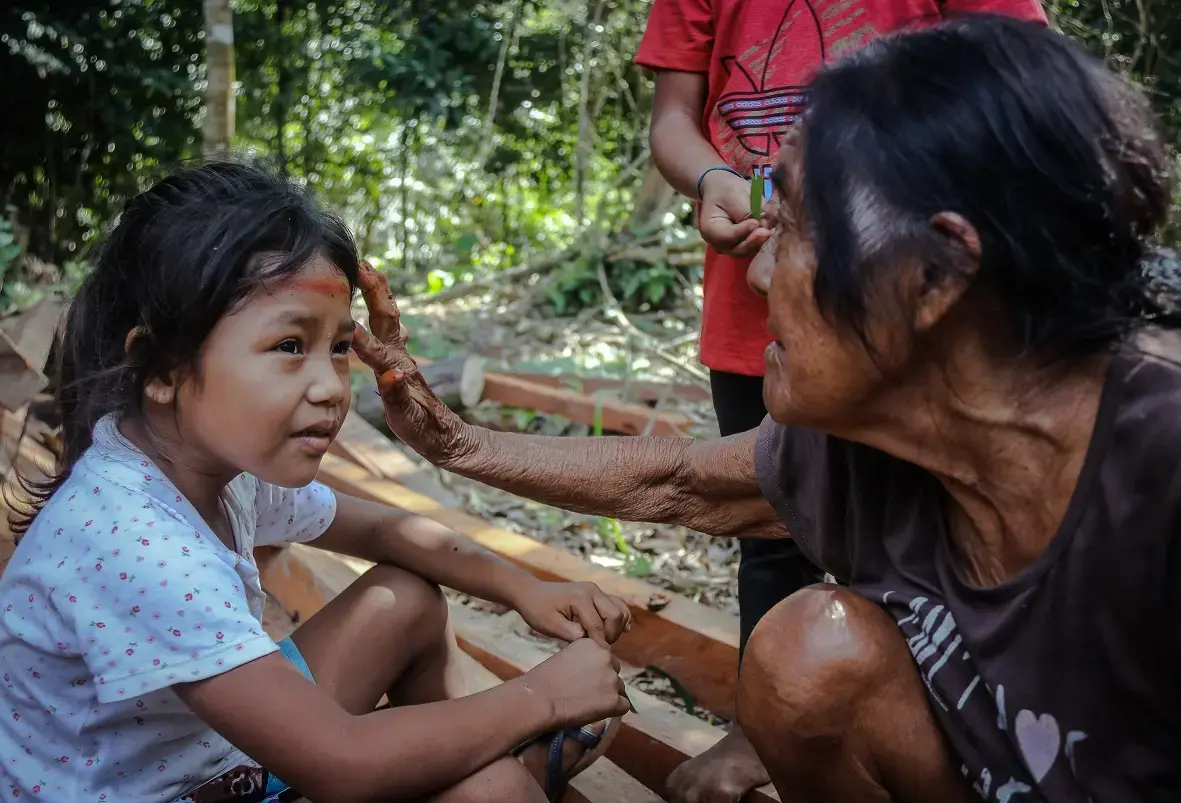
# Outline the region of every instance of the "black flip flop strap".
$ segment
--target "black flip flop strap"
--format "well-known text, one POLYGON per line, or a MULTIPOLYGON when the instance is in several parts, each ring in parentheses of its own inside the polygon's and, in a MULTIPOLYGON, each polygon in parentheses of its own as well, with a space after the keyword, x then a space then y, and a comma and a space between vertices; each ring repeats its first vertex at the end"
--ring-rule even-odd
POLYGON ((545 786, 545 794, 550 801, 559 801, 566 790, 568 780, 563 767, 563 748, 567 739, 571 739, 586 747, 586 753, 596 748, 602 742, 602 735, 594 733, 584 728, 567 728, 562 730, 545 732, 523 743, 513 750, 513 755, 518 755, 530 745, 548 740, 545 786))

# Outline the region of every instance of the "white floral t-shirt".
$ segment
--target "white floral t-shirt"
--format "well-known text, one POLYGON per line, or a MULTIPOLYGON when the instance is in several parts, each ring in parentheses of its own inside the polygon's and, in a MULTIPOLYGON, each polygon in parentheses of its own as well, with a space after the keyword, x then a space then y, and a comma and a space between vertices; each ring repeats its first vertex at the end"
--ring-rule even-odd
POLYGON ((94 442, 24 536, 0 580, 0 796, 75 803, 168 801, 247 759, 189 710, 170 688, 173 684, 213 676, 277 650, 260 625, 265 600, 252 554, 253 546, 310 540, 325 532, 336 511, 333 492, 316 482, 302 489, 279 488, 244 473, 230 483, 224 496, 237 541, 237 551, 227 549, 158 468, 119 434, 112 418, 95 427, 94 442))

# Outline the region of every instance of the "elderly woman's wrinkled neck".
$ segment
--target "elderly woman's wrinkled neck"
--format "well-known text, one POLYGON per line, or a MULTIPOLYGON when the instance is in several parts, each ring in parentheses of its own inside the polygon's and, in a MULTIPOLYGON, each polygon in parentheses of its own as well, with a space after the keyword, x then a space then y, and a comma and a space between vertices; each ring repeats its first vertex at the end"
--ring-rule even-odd
POLYGON ((1096 423, 1110 358, 1103 356, 1047 366, 1034 360, 999 356, 978 328, 948 335, 936 357, 909 381, 880 397, 873 432, 861 432, 859 439, 930 471, 947 491, 946 513, 950 542, 965 581, 978 586, 995 585, 1013 576, 1038 557, 1055 537, 1079 480, 1096 423))

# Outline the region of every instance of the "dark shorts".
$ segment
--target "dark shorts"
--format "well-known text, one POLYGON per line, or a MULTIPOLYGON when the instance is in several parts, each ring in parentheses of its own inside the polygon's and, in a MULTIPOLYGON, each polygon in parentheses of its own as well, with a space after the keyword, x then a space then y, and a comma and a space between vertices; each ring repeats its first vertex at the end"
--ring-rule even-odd
MULTIPOLYGON (((755 625, 775 605, 799 589, 822 580, 824 574, 808 560, 793 541, 744 539, 739 542, 741 555, 738 578, 740 618, 740 656, 755 625)), ((711 371, 710 377, 713 402, 722 437, 756 429, 767 415, 762 396, 763 378, 711 371)))
MULTIPOLYGON (((284 803, 298 799, 302 796, 284 782, 261 767, 253 764, 246 764, 229 769, 178 799, 176 803, 284 803)), ((310 680, 314 682, 314 678, 304 658, 289 636, 277 643, 281 654, 286 658, 310 680)))

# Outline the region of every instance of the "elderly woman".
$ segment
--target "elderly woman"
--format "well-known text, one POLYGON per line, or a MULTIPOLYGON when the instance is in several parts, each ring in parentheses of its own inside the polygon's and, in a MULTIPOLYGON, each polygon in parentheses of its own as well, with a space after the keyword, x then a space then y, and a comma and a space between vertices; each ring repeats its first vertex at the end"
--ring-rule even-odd
POLYGON ((392 430, 424 456, 449 470, 533 499, 584 512, 691 527, 718 536, 793 538, 816 564, 848 585, 810 587, 785 600, 756 627, 743 663, 738 716, 785 801, 1121 801, 1181 799, 1181 684, 1176 623, 1181 612, 1181 367, 1181 342, 1167 292, 1149 281, 1149 239, 1166 215, 1170 196, 1166 156, 1141 96, 1067 40, 1038 26, 980 17, 874 43, 816 78, 805 122, 778 159, 777 245, 751 268, 750 282, 768 296, 773 344, 766 350, 768 419, 755 432, 713 441, 671 438, 553 438, 496 433, 466 426, 431 395, 401 344, 392 297, 369 280, 372 335, 360 331, 355 348, 377 373, 392 430))

